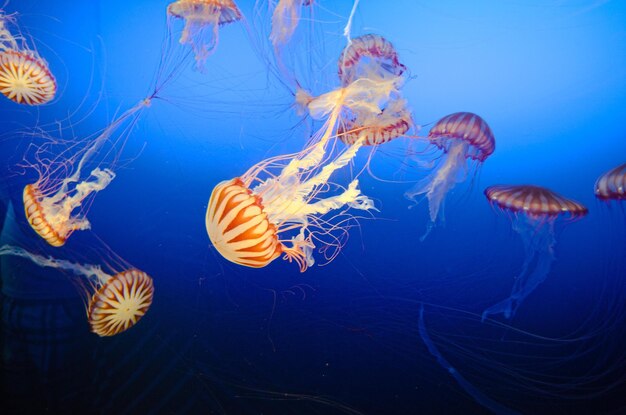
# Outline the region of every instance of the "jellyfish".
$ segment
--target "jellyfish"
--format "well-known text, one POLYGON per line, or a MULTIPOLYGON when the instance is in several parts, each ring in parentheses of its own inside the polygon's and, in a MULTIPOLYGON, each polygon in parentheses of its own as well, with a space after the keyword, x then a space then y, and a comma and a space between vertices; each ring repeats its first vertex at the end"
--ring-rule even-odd
POLYGON ((374 34, 367 34, 351 40, 341 53, 338 62, 338 75, 342 85, 346 85, 361 77, 370 76, 373 72, 377 73, 380 77, 390 76, 395 77, 400 76, 406 71, 406 67, 400 62, 398 55, 392 43, 380 35, 374 34))
POLYGON ((276 50, 288 43, 297 28, 301 15, 303 6, 310 6, 313 0, 279 0, 278 3, 274 9, 271 20, 272 23, 272 27, 270 35, 270 40, 275 49, 276 50))
POLYGON ((56 81, 45 60, 39 56, 37 52, 29 49, 21 35, 13 36, 7 27, 7 23, 14 23, 13 18, 4 14, 0 8, 0 92, 9 99, 19 104, 29 105, 33 106, 48 103, 54 98, 57 88, 56 81))
POLYGON ((214 50, 218 43, 219 27, 240 20, 243 16, 233 0, 178 0, 168 5, 167 11, 168 16, 185 20, 185 25, 179 41, 182 44, 189 44, 193 49, 198 68, 202 69, 204 63, 208 57, 214 50))
POLYGON ((150 307, 153 299, 154 288, 152 278, 144 272, 135 268, 130 268, 117 272, 107 273, 98 265, 74 263, 70 261, 37 255, 19 247, 4 244, 0 249, 0 255, 10 255, 25 258, 42 267, 49 267, 69 271, 78 276, 86 279, 88 288, 87 318, 92 332, 102 337, 115 335, 127 330, 136 324, 146 313, 150 307))
POLYGON ((495 151, 495 138, 488 124, 478 115, 467 112, 458 112, 446 116, 436 122, 428 134, 428 138, 431 143, 443 150, 444 156, 436 170, 420 182, 416 186, 405 193, 405 197, 413 201, 417 201, 417 196, 425 194, 429 202, 429 213, 430 219, 425 233, 420 239, 424 240, 438 221, 443 221, 443 205, 447 194, 457 183, 461 183, 466 179, 468 171, 467 160, 474 160, 481 164, 495 151))
POLYGON ((123 114, 107 127, 83 149, 66 159, 62 153, 51 160, 44 156, 38 155, 39 163, 32 166, 37 172, 39 178, 33 183, 26 185, 23 191, 23 199, 25 215, 32 229, 50 245, 56 247, 62 246, 74 231, 89 229, 91 225, 86 217, 86 213, 95 194, 108 186, 115 177, 114 171, 108 168, 94 167, 87 176, 83 170, 100 149, 127 120, 131 120, 131 128, 137 120, 138 113, 151 103, 147 98, 123 114))
POLYGON ((222 256, 233 263, 256 268, 264 267, 281 255, 287 260, 297 262, 302 273, 315 262, 312 253, 316 243, 322 243, 321 251, 332 250, 326 259, 331 260, 337 255, 346 235, 352 217, 345 209, 368 211, 375 209, 372 200, 362 194, 358 187, 358 179, 353 179, 345 188, 330 182, 331 174, 349 164, 365 141, 366 134, 362 133, 355 143, 333 158, 330 143, 341 113, 347 106, 354 111, 380 113, 380 106, 398 86, 399 79, 377 82, 370 79, 360 79, 347 86, 322 95, 311 102, 310 110, 314 117, 321 119, 328 116, 327 121, 305 149, 293 155, 279 156, 265 160, 253 166, 242 176, 221 182, 213 189, 206 213, 206 229, 212 244, 222 256), (334 216, 328 217, 324 216, 332 210, 334 216), (337 190, 336 194, 328 195, 333 189, 337 190))
POLYGON ((508 298, 484 310, 482 316, 483 320, 493 314, 502 314, 507 320, 512 317, 523 300, 530 294, 546 279, 554 259, 554 248, 556 241, 554 225, 557 220, 563 217, 569 220, 574 220, 584 217, 588 211, 586 207, 575 201, 566 198, 546 188, 530 185, 495 185, 487 188, 484 193, 490 203, 512 215, 513 228, 522 238, 525 250, 525 259, 520 273, 515 279, 511 294, 508 298))
POLYGON ((599 177, 595 184, 595 194, 598 199, 606 201, 617 200, 626 200, 626 163, 625 163, 605 173, 599 177))

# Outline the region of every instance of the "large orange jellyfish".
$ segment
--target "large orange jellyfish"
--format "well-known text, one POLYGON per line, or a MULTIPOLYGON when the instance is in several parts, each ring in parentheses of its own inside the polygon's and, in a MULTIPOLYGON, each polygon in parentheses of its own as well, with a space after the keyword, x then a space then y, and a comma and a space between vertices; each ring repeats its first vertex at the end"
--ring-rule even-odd
POLYGON ((38 177, 34 183, 26 185, 23 192, 24 209, 27 220, 36 233, 52 246, 61 247, 74 231, 90 229, 90 223, 85 216, 95 193, 107 187, 116 175, 111 169, 95 167, 86 175, 84 170, 91 160, 116 131, 129 120, 131 125, 123 134, 128 132, 137 120, 138 112, 150 104, 150 100, 144 100, 123 114, 100 133, 95 139, 88 141, 86 146, 67 158, 64 153, 51 157, 38 155, 38 163, 32 166, 37 171, 38 177))
POLYGON ((546 188, 530 185, 495 185, 487 188, 484 193, 491 204, 512 215, 513 228, 522 238, 525 250, 525 258, 521 272, 515 279, 511 294, 508 298, 486 309, 482 316, 483 320, 493 314, 503 314, 505 318, 510 319, 515 313, 521 302, 545 280, 550 270, 554 257, 554 247, 556 243, 554 224, 559 218, 566 218, 572 220, 584 217, 588 211, 586 207, 575 201, 566 198, 546 188))
POLYGON ((83 264, 37 255, 15 246, 5 245, 0 248, 0 255, 10 255, 22 257, 30 260, 39 266, 48 267, 69 271, 86 279, 88 287, 87 292, 89 297, 87 305, 87 318, 92 332, 101 336, 112 336, 127 330, 136 324, 146 313, 150 307, 153 299, 154 288, 152 278, 142 271, 134 268, 130 268, 119 272, 107 273, 98 265, 83 264))
POLYGON ((605 173, 598 178, 595 184, 595 194, 597 198, 605 201, 616 200, 626 200, 626 163, 625 163, 605 173))
POLYGON ((55 79, 50 71, 46 62, 36 52, 29 49, 26 45, 24 39, 21 35, 13 36, 7 27, 7 23, 14 23, 12 17, 6 15, 0 8, 0 92, 8 98, 19 104, 30 105, 39 105, 47 103, 54 98, 57 88, 55 79))
POLYGON ((412 189, 406 192, 405 196, 410 200, 416 201, 418 195, 425 194, 429 202, 429 210, 430 220, 427 226, 427 232, 421 237, 422 242, 432 229, 438 220, 443 221, 443 205, 447 193, 458 183, 462 182, 466 179, 468 169, 467 160, 474 160, 481 164, 495 151, 495 138, 491 129, 481 117, 475 114, 467 112, 458 112, 446 116, 435 123, 428 135, 429 141, 444 152, 444 157, 435 171, 419 183, 412 189))
POLYGON ((329 182, 332 173, 349 164, 365 141, 365 133, 351 146, 334 158, 328 142, 334 133, 341 113, 347 106, 354 111, 380 113, 380 101, 386 100, 396 90, 399 80, 379 82, 368 79, 360 79, 345 87, 322 95, 311 102, 310 111, 318 120, 328 116, 328 120, 309 146, 298 154, 274 157, 259 163, 239 177, 219 183, 212 192, 206 214, 206 228, 212 244, 221 255, 230 261, 241 265, 258 268, 266 266, 281 255, 286 259, 297 262, 302 273, 315 262, 312 253, 316 243, 320 243, 329 261, 337 255, 346 235, 352 216, 347 213, 348 208, 365 211, 374 209, 373 202, 359 191, 357 178, 344 187, 329 182), (332 211, 336 212, 330 218, 325 215, 332 211), (332 190, 336 190, 335 195, 328 195, 332 190))
POLYGON ((240 20, 242 17, 241 12, 233 0, 177 0, 169 5, 167 9, 168 16, 185 20, 185 25, 180 38, 180 44, 190 44, 194 52, 196 61, 199 68, 203 67, 205 61, 214 50, 218 43, 219 35, 219 26, 225 25, 240 20))

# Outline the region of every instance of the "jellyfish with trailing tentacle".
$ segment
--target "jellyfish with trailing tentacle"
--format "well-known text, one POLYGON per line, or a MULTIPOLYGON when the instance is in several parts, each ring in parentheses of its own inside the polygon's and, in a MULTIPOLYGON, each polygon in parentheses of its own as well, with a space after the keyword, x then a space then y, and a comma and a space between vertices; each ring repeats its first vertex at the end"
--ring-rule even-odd
POLYGON ((468 161, 474 160, 478 163, 482 163, 495 151, 495 138, 490 126, 479 116, 469 112, 458 112, 446 116, 435 123, 428 135, 428 141, 443 151, 443 158, 433 172, 404 194, 409 200, 416 201, 418 196, 424 194, 429 202, 429 212, 430 220, 425 234, 421 238, 422 242, 425 239, 437 222, 444 220, 443 207, 446 196, 456 184, 465 181, 468 174, 468 161))
POLYGON ((529 295, 546 279, 554 259, 554 248, 556 241, 554 226, 556 221, 562 219, 574 220, 584 217, 588 212, 587 208, 578 202, 566 198, 546 188, 530 185, 495 185, 487 188, 484 193, 491 204, 512 215, 513 228, 522 238, 525 250, 525 257, 521 272, 515 279, 511 294, 508 298, 486 309, 481 316, 483 320, 494 314, 502 314, 507 320, 512 317, 523 300, 529 295))
POLYGON ((179 40, 181 44, 189 44, 193 49, 198 68, 202 69, 205 61, 215 49, 218 43, 219 37, 219 27, 240 20, 242 17, 241 12, 233 0, 177 0, 169 5, 167 9, 168 17, 182 19, 186 22, 183 31, 179 40))
POLYGON ((92 332, 101 336, 112 336, 127 330, 136 324, 146 313, 150 307, 153 299, 154 287, 152 278, 142 271, 135 268, 129 268, 116 272, 109 273, 104 271, 101 266, 97 265, 75 263, 70 261, 41 256, 30 252, 22 248, 8 245, 3 245, 0 249, 0 256, 5 255, 19 256, 27 259, 42 267, 49 267, 72 272, 76 275, 86 279, 87 283, 86 293, 89 298, 86 308, 88 321, 92 332))
POLYGON ((31 105, 41 105, 49 102, 54 98, 57 88, 56 81, 45 60, 39 56, 37 52, 28 48, 24 39, 21 35, 13 35, 9 29, 8 24, 15 26, 14 17, 6 15, 0 8, 0 93, 18 104, 31 105))
POLYGON ((312 0, 279 0, 274 9, 271 20, 271 27, 270 40, 276 51, 289 42, 293 35, 300 21, 303 7, 312 5, 312 0))
POLYGON ((333 173, 345 166, 352 160, 365 141, 366 135, 362 133, 355 143, 334 157, 331 144, 341 113, 347 106, 353 111, 379 113, 381 104, 397 89, 400 80, 377 82, 370 79, 360 79, 347 86, 320 96, 310 103, 311 113, 319 119, 328 118, 321 130, 314 136, 309 146, 299 153, 271 158, 258 163, 241 176, 218 184, 212 191, 206 214, 206 229, 213 246, 226 259, 237 264, 257 268, 263 267, 282 255, 289 261, 295 261, 303 272, 314 263, 313 250, 319 243, 329 262, 336 256, 345 240, 353 216, 349 214, 348 209, 367 211, 374 209, 374 203, 358 189, 358 179, 354 179, 345 187, 332 183, 330 179, 333 173))
POLYGON ((595 194, 598 199, 606 201, 617 200, 626 200, 626 162, 605 173, 598 178, 595 184, 595 194))
POLYGON ((113 134, 128 122, 131 123, 123 133, 127 133, 136 122, 140 111, 150 104, 150 99, 142 101, 119 117, 83 148, 68 157, 63 153, 51 156, 45 152, 45 146, 39 147, 37 155, 37 163, 31 166, 38 174, 37 180, 33 183, 26 185, 23 191, 24 211, 29 224, 36 233, 52 246, 61 247, 74 231, 90 229, 90 223, 86 217, 86 214, 94 195, 108 186, 116 176, 112 169, 95 167, 87 175, 84 170, 102 147, 111 139, 113 134))

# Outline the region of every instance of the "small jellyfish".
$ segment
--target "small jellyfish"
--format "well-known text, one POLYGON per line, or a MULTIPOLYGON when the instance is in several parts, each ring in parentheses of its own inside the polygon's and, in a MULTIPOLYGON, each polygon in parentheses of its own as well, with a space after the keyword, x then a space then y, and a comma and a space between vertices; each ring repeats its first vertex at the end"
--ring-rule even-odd
POLYGON ((595 194, 597 198, 605 201, 618 200, 626 200, 626 163, 625 163, 605 173, 598 178, 595 184, 595 194))
POLYGON ((467 112, 459 112, 448 115, 437 121, 428 134, 429 141, 444 152, 443 159, 435 171, 419 183, 412 189, 406 192, 405 196, 410 200, 415 201, 419 195, 425 194, 429 202, 429 210, 430 220, 428 224, 426 233, 420 238, 423 242, 438 220, 443 221, 443 203, 448 192, 458 183, 462 182, 466 179, 468 169, 467 160, 474 160, 481 164, 495 151, 495 138, 491 129, 485 121, 478 115, 467 112))
POLYGON ((530 185, 495 185, 487 188, 484 193, 490 203, 495 206, 512 215, 513 228, 522 238, 525 250, 525 258, 521 272, 515 279, 511 294, 508 298, 486 309, 482 315, 483 320, 490 315, 502 313, 509 320, 515 313, 522 301, 530 294, 546 279, 554 259, 554 247, 556 243, 554 224, 559 218, 566 218, 572 220, 584 217, 588 212, 587 208, 578 202, 566 198, 546 188, 530 185))
POLYGON ((107 273, 98 265, 83 264, 42 256, 29 252, 22 248, 8 245, 3 245, 0 249, 0 256, 9 255, 23 257, 42 267, 49 267, 69 271, 78 276, 86 279, 85 293, 88 297, 88 302, 86 307, 88 321, 92 332, 101 336, 112 336, 124 332, 136 324, 147 312, 153 302, 154 287, 152 278, 142 271, 135 268, 130 268, 117 272, 107 273))
POLYGON ((278 156, 258 163, 241 176, 218 184, 211 194, 206 214, 206 229, 212 244, 223 257, 234 263, 255 268, 264 267, 283 254, 288 261, 296 261, 302 273, 315 262, 312 253, 318 242, 330 261, 337 255, 347 235, 347 231, 354 218, 347 209, 365 211, 374 210, 374 203, 358 189, 358 179, 354 179, 345 187, 330 182, 331 175, 351 161, 365 141, 366 134, 362 133, 355 143, 334 157, 328 140, 333 137, 342 111, 348 108, 361 114, 380 113, 380 106, 397 87, 398 79, 379 82, 369 79, 359 79, 346 87, 323 94, 310 102, 309 111, 315 119, 329 119, 304 150, 294 155, 278 156), (325 216, 332 211, 332 217, 325 216))
POLYGON ((123 114, 101 132, 95 139, 87 142, 85 147, 67 158, 64 153, 51 158, 38 156, 38 163, 31 166, 38 174, 37 180, 33 183, 26 185, 23 191, 24 210, 27 220, 34 231, 52 246, 58 247, 63 246, 72 233, 77 230, 85 230, 90 228, 90 223, 86 217, 86 212, 94 195, 108 186, 116 176, 112 169, 96 167, 92 169, 89 175, 85 175, 84 169, 106 142, 110 140, 114 133, 129 120, 131 124, 123 133, 128 133, 136 121, 140 111, 150 104, 150 100, 144 100, 123 114))
POLYGON ((0 92, 9 99, 19 104, 30 105, 41 105, 49 102, 54 98, 57 88, 56 81, 49 69, 45 60, 39 56, 37 52, 29 49, 21 35, 13 36, 7 27, 7 23, 14 23, 13 18, 4 14, 0 8, 0 92))
POLYGON ((371 146, 375 146, 383 144, 396 138, 404 136, 414 125, 411 114, 407 107, 407 102, 403 99, 394 99, 378 114, 367 114, 359 118, 355 117, 346 117, 338 129, 338 136, 341 141, 348 145, 354 144, 361 135, 365 133, 365 140, 364 145, 371 146))
POLYGON ((379 77, 391 76, 396 77, 401 75, 405 72, 406 68, 400 61, 397 53, 392 43, 380 35, 372 34, 368 34, 352 39, 341 53, 338 62, 338 75, 342 85, 346 85, 361 77, 367 77, 374 73, 378 74, 379 77))
POLYGON ((189 44, 193 49, 198 68, 203 68, 204 63, 217 46, 219 37, 219 27, 240 20, 242 17, 241 12, 233 0, 178 0, 168 5, 167 11, 168 16, 185 20, 185 25, 179 41, 182 44, 189 44))

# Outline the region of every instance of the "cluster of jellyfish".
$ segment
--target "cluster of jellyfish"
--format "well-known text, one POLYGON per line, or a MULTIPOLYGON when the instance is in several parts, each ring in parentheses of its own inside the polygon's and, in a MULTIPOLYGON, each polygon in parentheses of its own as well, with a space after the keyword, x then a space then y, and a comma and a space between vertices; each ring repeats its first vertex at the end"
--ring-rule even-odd
MULTIPOLYGON (((297 29, 304 7, 312 8, 312 1, 282 0, 270 3, 272 28, 269 36, 277 72, 290 80, 297 110, 321 124, 301 151, 260 161, 238 176, 215 184, 209 198, 205 219, 206 232, 212 245, 225 260, 243 266, 261 269, 280 257, 296 264, 302 273, 316 263, 316 252, 323 252, 328 263, 339 253, 355 220, 354 212, 373 216, 377 210, 374 201, 360 190, 358 174, 345 184, 333 181, 336 172, 352 165, 361 147, 376 148, 403 136, 424 142, 440 155, 434 169, 404 195, 411 201, 427 200, 429 215, 423 240, 443 218, 446 196, 495 152, 495 135, 483 117, 470 112, 458 112, 443 116, 422 136, 402 92, 408 70, 390 41, 375 33, 350 38, 350 21, 346 27, 347 44, 337 59, 337 87, 315 96, 300 85, 294 70, 284 62, 285 50, 297 29)), ((39 179, 23 188, 24 215, 35 233, 53 247, 62 247, 75 231, 91 229, 86 214, 96 193, 105 189, 115 177, 114 169, 100 165, 88 169, 95 155, 122 130, 129 132, 142 111, 158 98, 166 82, 176 77, 167 72, 149 95, 83 144, 74 154, 38 158, 32 165, 39 179)), ((554 260, 555 222, 576 221, 589 213, 585 206, 542 186, 501 184, 488 187, 484 192, 488 202, 511 219, 513 230, 521 236, 525 252, 525 260, 508 297, 483 310, 483 321, 498 315, 510 320, 524 300, 547 278, 554 260)), ((147 311, 153 301, 153 281, 145 272, 131 267, 106 271, 97 265, 85 265, 38 255, 16 246, 2 246, 0 254, 24 257, 43 267, 59 268, 84 278, 88 287, 87 316, 93 332, 103 336, 115 335, 133 326, 147 311)), ((41 105, 52 102, 58 86, 45 60, 28 47, 13 18, 0 11, 0 92, 16 104, 41 105)), ((191 48, 196 67, 201 70, 218 45, 219 27, 245 19, 233 0, 178 0, 167 6, 168 25, 182 19, 184 26, 178 43, 191 48)), ((422 309, 417 328, 428 349, 468 393, 485 406, 497 412, 508 412, 469 384, 440 353, 427 332, 422 309)), ((596 198, 607 201, 626 201, 626 163, 600 176, 595 185, 596 198)))

